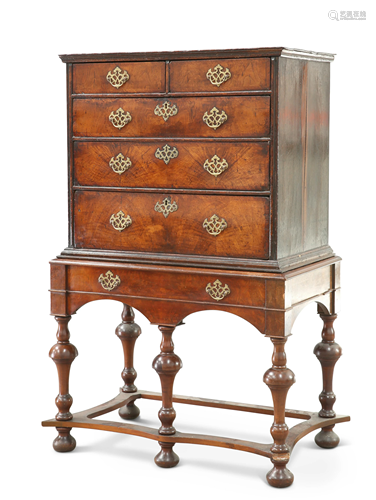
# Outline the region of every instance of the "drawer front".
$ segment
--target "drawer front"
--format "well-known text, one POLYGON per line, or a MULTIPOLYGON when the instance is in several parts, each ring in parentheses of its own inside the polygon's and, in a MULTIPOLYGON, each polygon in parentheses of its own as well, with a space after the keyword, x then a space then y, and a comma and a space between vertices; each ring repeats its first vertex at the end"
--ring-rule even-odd
POLYGON ((165 92, 166 88, 165 77, 165 62, 144 62, 140 63, 109 63, 87 64, 73 64, 73 93, 79 94, 116 93, 142 93, 165 92))
POLYGON ((249 196, 234 196, 174 194, 149 194, 75 191, 74 218, 75 248, 91 248, 113 250, 178 253, 185 254, 267 259, 269 247, 269 199, 265 197, 249 196))
POLYGON ((232 97, 167 98, 99 99, 75 99, 73 106, 73 133, 75 137, 255 137, 268 137, 270 132, 270 98, 266 96, 232 97))
POLYGON ((207 60, 185 61, 172 61, 170 64, 170 92, 207 92, 230 91, 265 90, 270 90, 270 62, 269 58, 261 58, 257 59, 229 59, 207 60))
POLYGON ((269 143, 243 142, 234 143, 228 142, 209 142, 173 141, 161 142, 74 142, 74 162, 75 184, 83 186, 146 187, 197 189, 258 190, 269 190, 269 143))
POLYGON ((261 278, 232 276, 227 274, 213 272, 193 273, 184 276, 174 273, 174 270, 164 270, 152 271, 125 269, 119 266, 109 264, 108 266, 67 266, 67 290, 100 293, 134 295, 139 291, 142 285, 143 295, 153 298, 162 298, 182 300, 202 301, 217 304, 231 304, 258 307, 265 307, 265 280, 261 278), (221 284, 213 285, 218 279, 221 284))

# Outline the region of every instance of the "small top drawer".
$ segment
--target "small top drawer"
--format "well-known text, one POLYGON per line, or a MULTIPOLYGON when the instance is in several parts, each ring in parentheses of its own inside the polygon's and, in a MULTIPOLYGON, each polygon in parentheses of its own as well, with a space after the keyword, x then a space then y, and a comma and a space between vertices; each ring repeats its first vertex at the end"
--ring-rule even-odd
POLYGON ((269 58, 260 58, 256 59, 229 59, 207 60, 179 61, 172 61, 170 64, 170 92, 207 92, 230 91, 265 90, 270 90, 270 62, 269 58))
POLYGON ((80 94, 125 93, 144 93, 165 92, 165 62, 139 62, 137 63, 108 63, 86 64, 74 64, 73 69, 73 93, 80 94))

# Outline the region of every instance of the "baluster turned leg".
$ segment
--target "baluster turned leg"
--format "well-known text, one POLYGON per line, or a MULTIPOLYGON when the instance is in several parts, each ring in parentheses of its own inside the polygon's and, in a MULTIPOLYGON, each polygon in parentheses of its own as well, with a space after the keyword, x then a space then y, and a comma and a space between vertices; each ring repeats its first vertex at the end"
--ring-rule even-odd
MULTIPOLYGON (((162 425, 159 430, 159 435, 173 435, 176 431, 172 424, 176 416, 172 403, 173 385, 175 377, 182 366, 182 362, 178 356, 174 353, 174 345, 172 341, 172 334, 175 328, 166 326, 158 326, 162 333, 161 352, 153 361, 153 367, 157 372, 161 380, 162 392, 162 406, 158 414, 160 420, 162 425)), ((172 449, 175 443, 165 442, 162 439, 159 443, 161 447, 161 451, 156 456, 154 460, 157 465, 164 468, 168 468, 176 466, 179 461, 178 455, 172 449)))
MULTIPOLYGON (((122 391, 125 393, 132 393, 137 391, 137 387, 133 384, 137 376, 137 373, 133 366, 133 359, 135 342, 141 333, 141 329, 134 321, 134 313, 132 307, 124 304, 122 315, 122 322, 116 329, 116 334, 119 338, 121 340, 124 354, 124 368, 122 372, 122 377, 124 384, 122 391)), ((119 410, 119 414, 123 419, 130 420, 137 418, 140 413, 140 411, 133 401, 128 404, 119 410)))
MULTIPOLYGON (((322 341, 316 345, 314 352, 321 364, 323 376, 323 390, 319 397, 322 408, 319 414, 320 417, 325 418, 335 417, 336 415, 333 409, 336 397, 333 391, 333 377, 334 367, 341 355, 342 351, 340 346, 334 341, 335 335, 333 324, 338 315, 330 315, 319 314, 324 323, 322 333, 322 341)), ((315 436, 315 441, 317 445, 323 448, 333 448, 337 446, 339 442, 339 436, 333 431, 334 425, 323 427, 321 431, 315 436)))
POLYGON ((288 427, 285 422, 285 405, 288 391, 295 381, 294 373, 286 367, 286 355, 284 349, 287 338, 270 338, 274 345, 274 350, 272 358, 273 367, 264 374, 264 381, 268 386, 272 394, 274 409, 274 421, 270 431, 274 441, 274 443, 271 448, 273 455, 271 460, 274 466, 269 472, 266 477, 268 482, 271 486, 282 488, 291 485, 294 479, 293 475, 286 467, 290 457, 290 450, 286 444, 286 440, 288 435, 288 427))
MULTIPOLYGON (((57 342, 50 350, 49 355, 56 365, 58 373, 59 385, 59 394, 55 400, 56 405, 59 411, 56 416, 56 420, 63 421, 68 421, 72 419, 72 415, 69 410, 74 400, 69 393, 69 380, 70 368, 73 361, 78 354, 77 349, 69 342, 70 334, 68 328, 68 323, 72 316, 66 317, 54 317, 58 323, 57 342)), ((63 427, 57 427, 58 435, 53 442, 54 449, 58 452, 68 452, 74 450, 76 446, 76 441, 70 434, 71 428, 63 427)))

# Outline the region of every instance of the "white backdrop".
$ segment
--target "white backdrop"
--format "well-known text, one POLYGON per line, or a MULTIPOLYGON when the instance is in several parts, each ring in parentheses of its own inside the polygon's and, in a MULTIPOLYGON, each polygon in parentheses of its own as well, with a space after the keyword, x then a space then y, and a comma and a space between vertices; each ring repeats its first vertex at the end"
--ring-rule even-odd
MULTIPOLYGON (((373 83, 375 11, 370 0, 360 2, 269 2, 260 8, 247 1, 135 2, 113 0, 109 2, 85 1, 46 2, 36 0, 3 6, 1 79, 2 165, 1 215, 2 219, 2 321, 1 404, 3 477, 0 487, 12 500, 36 494, 39 500, 87 497, 95 500, 106 497, 159 498, 206 498, 209 494, 219 500, 232 496, 243 499, 262 493, 267 498, 288 495, 293 499, 330 498, 346 492, 363 493, 371 483, 371 458, 366 449, 372 449, 372 415, 375 411, 373 358, 376 331, 373 315, 375 268, 373 264, 375 162, 372 154, 375 116, 373 83), (335 450, 320 450, 313 442, 314 432, 303 439, 296 447, 288 468, 296 475, 292 487, 278 492, 267 485, 264 474, 272 467, 266 458, 228 450, 188 445, 174 446, 181 459, 179 466, 167 471, 154 466, 153 458, 159 448, 155 442, 135 437, 87 430, 73 430, 78 445, 74 453, 58 454, 51 449, 56 429, 42 429, 39 422, 56 414, 57 374, 48 352, 55 341, 56 323, 49 315, 49 261, 67 245, 66 123, 65 68, 57 54, 95 52, 117 52, 268 47, 281 46, 336 53, 331 69, 330 188, 330 245, 343 258, 342 311, 336 323, 337 339, 344 353, 335 370, 336 412, 352 414, 352 422, 336 426, 342 442, 335 450), (367 21, 330 21, 328 11, 366 10, 367 21)), ((185 365, 176 378, 175 393, 271 405, 270 391, 262 381, 263 374, 271 365, 272 344, 242 319, 225 313, 204 312, 192 316, 174 333, 175 349, 185 365)), ((81 355, 72 364, 71 391, 75 412, 114 398, 120 386, 123 363, 121 345, 113 332, 120 321, 121 304, 102 300, 87 305, 70 321, 71 339, 81 355)), ((321 390, 321 367, 311 351, 320 339, 321 323, 313 305, 306 308, 296 322, 287 345, 288 365, 295 373, 297 382, 289 392, 287 407, 315 411, 319 409, 318 395, 321 390)), ((270 442, 271 417, 177 405, 176 427, 181 430, 270 442)), ((139 375, 136 382, 140 389, 159 390, 159 379, 150 364, 159 351, 160 333, 136 310, 136 320, 144 330, 136 345, 135 365, 139 375)), ((158 402, 141 401, 141 423, 158 427, 158 402)))

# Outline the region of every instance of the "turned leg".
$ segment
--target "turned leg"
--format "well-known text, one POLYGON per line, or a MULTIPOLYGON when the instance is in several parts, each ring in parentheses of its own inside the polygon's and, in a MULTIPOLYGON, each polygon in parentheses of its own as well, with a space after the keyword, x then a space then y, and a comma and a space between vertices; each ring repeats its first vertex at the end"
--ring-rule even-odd
MULTIPOLYGON (((322 341, 315 346, 314 352, 321 364, 323 376, 323 390, 319 397, 322 408, 319 413, 319 417, 326 418, 335 417, 336 415, 333 409, 336 397, 333 391, 333 377, 334 367, 341 355, 342 351, 340 346, 334 341, 335 335, 333 324, 337 316, 336 314, 330 315, 319 314, 324 323, 322 333, 322 341)), ((324 427, 315 437, 315 441, 317 445, 323 448, 333 448, 337 446, 339 442, 339 436, 333 431, 334 425, 324 427)))
MULTIPOLYGON (((56 420, 63 421, 70 421, 73 417, 69 410, 74 400, 69 393, 69 380, 70 368, 73 361, 78 354, 77 349, 69 341, 70 334, 68 328, 68 323, 72 316, 62 317, 54 317, 58 323, 57 342, 50 350, 49 355, 56 365, 58 373, 59 385, 59 393, 55 401, 57 407, 59 411, 56 416, 56 420)), ((74 450, 76 446, 76 441, 70 434, 71 428, 63 427, 57 427, 58 435, 52 444, 56 452, 66 452, 74 450)))
MULTIPOLYGON (((137 376, 137 373, 133 366, 133 358, 135 342, 141 333, 141 329, 134 321, 134 313, 132 307, 124 304, 122 315, 122 322, 116 329, 116 335, 121 339, 124 355, 124 368, 122 372, 122 377, 124 384, 121 390, 125 393, 132 393, 137 391, 137 387, 133 384, 137 376)), ((132 401, 119 410, 119 415, 124 419, 131 420, 137 418, 140 413, 139 408, 132 401)))
POLYGON ((272 358, 272 362, 273 366, 264 374, 264 381, 268 386, 272 394, 274 409, 274 421, 270 431, 274 442, 271 448, 273 455, 271 460, 274 466, 266 476, 268 483, 272 486, 281 488, 289 486, 293 483, 294 476, 286 467, 290 457, 290 450, 286 444, 286 440, 288 435, 288 428, 285 422, 285 405, 288 391, 295 381, 294 373, 286 367, 286 355, 284 349, 287 338, 270 338, 274 345, 274 350, 272 358))
MULTIPOLYGON (((161 352, 153 361, 153 367, 157 372, 160 378, 162 389, 162 406, 158 414, 160 420, 162 425, 159 430, 159 435, 173 435, 176 431, 173 425, 176 414, 172 403, 173 385, 175 377, 182 366, 181 360, 174 352, 174 345, 172 341, 172 334, 175 328, 166 326, 158 326, 162 333, 161 352)), ((162 438, 159 443, 161 447, 161 451, 156 456, 154 460, 157 465, 164 468, 168 468, 176 466, 180 460, 178 456, 172 449, 175 443, 164 442, 162 438)))

